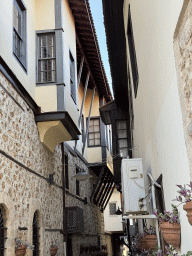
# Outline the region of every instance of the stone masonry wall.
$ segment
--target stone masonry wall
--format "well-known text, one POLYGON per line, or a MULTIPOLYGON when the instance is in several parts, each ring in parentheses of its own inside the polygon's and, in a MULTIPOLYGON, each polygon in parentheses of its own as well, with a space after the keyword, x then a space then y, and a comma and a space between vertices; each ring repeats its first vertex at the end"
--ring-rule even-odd
MULTIPOLYGON (((50 185, 46 180, 52 172, 54 175, 54 181, 57 185, 62 186, 62 156, 60 146, 57 146, 54 153, 50 152, 40 141, 38 132, 33 113, 24 100, 19 95, 4 75, 0 72, 0 204, 6 209, 6 219, 5 226, 8 228, 6 232, 7 237, 5 255, 13 256, 15 252, 15 238, 16 236, 32 244, 32 226, 34 213, 38 210, 39 219, 38 219, 40 230, 40 256, 46 256, 50 255, 49 249, 51 242, 57 240, 59 248, 57 256, 65 256, 64 252, 63 235, 58 231, 49 231, 52 229, 63 229, 63 193, 62 189, 54 185, 50 185), (28 230, 19 230, 19 227, 26 227, 28 230), (35 174, 42 175, 40 177, 35 174)), ((79 157, 75 156, 68 152, 69 162, 69 189, 66 193, 66 206, 78 206, 84 209, 84 216, 85 230, 83 234, 72 234, 72 244, 73 256, 79 255, 80 245, 98 245, 98 236, 101 244, 106 244, 104 232, 104 218, 98 207, 89 202, 93 186, 97 178, 92 172, 93 177, 86 181, 80 183, 80 197, 76 196, 76 180, 72 176, 76 174, 76 167, 87 169, 85 163, 81 161, 79 157), (86 196, 89 203, 85 205, 82 201, 86 196)), ((27 256, 32 256, 32 250, 27 250, 27 256)))
MULTIPOLYGON (((50 255, 49 248, 52 240, 58 239, 59 245, 59 250, 57 255, 63 256, 63 236, 58 232, 45 231, 45 229, 63 229, 63 204, 62 189, 48 183, 46 179, 50 173, 54 173, 54 179, 55 183, 61 186, 62 182, 61 176, 62 172, 61 157, 61 150, 59 145, 53 154, 42 145, 39 139, 39 135, 32 110, 28 106, 15 90, 7 79, 0 72, 0 202, 6 210, 6 219, 7 235, 5 255, 14 255, 15 247, 15 238, 16 236, 32 244, 32 225, 34 213, 37 209, 39 213, 40 239, 40 256, 50 255), (41 178, 27 170, 26 167, 46 178, 41 178), (17 227, 25 227, 29 230, 21 231, 17 227)), ((32 255, 32 251, 28 249, 27 256, 32 255)))
POLYGON ((84 232, 81 234, 72 234, 72 244, 73 256, 80 255, 80 245, 94 245, 98 246, 98 239, 100 240, 100 244, 106 245, 104 230, 104 220, 103 213, 100 212, 99 208, 92 203, 90 203, 90 197, 93 189, 93 185, 96 181, 97 178, 93 172, 90 169, 89 172, 93 177, 85 181, 80 182, 80 196, 76 196, 76 179, 72 176, 76 174, 76 167, 81 168, 87 171, 87 166, 81 161, 79 157, 74 156, 68 152, 68 156, 69 184, 69 192, 66 193, 66 207, 71 206, 77 206, 84 209, 84 232), (87 196, 88 203, 86 204, 79 200, 80 198, 83 199, 87 196))
POLYGON ((192 179, 192 1, 186 0, 184 3, 174 36, 174 46, 177 72, 178 86, 179 93, 181 106, 183 121, 184 132, 189 162, 190 170, 190 175, 192 179))

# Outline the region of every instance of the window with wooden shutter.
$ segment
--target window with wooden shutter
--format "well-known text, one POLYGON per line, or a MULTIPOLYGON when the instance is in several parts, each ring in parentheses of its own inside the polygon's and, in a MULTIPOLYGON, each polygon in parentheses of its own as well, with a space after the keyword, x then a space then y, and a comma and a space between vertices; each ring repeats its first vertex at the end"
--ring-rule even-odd
POLYGON ((13 52, 16 57, 25 69, 26 69, 26 10, 21 0, 14 0, 13 17, 13 52))
POLYGON ((91 118, 90 121, 89 125, 88 138, 88 145, 89 147, 100 146, 101 144, 100 126, 100 119, 98 118, 91 118))
POLYGON ((55 34, 53 33, 49 33, 51 34, 46 34, 38 35, 38 83, 47 83, 56 82, 56 66, 55 47, 55 34))
POLYGON ((109 203, 109 211, 110 215, 115 215, 116 209, 116 202, 112 203, 109 203))
POLYGON ((76 89, 75 74, 75 62, 73 57, 70 51, 69 51, 70 67, 70 79, 71 95, 76 104, 76 95, 77 91, 76 93, 77 87, 76 89))

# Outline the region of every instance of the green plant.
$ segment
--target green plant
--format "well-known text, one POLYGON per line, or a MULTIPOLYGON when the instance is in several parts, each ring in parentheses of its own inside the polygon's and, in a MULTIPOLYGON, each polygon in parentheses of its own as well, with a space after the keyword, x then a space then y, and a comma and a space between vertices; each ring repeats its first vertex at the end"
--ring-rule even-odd
POLYGON ((54 240, 56 241, 51 241, 51 243, 50 247, 53 248, 58 248, 58 240, 54 240))
POLYGON ((177 198, 172 201, 178 201, 182 203, 188 202, 192 201, 192 181, 189 182, 191 183, 186 185, 188 186, 187 188, 185 184, 184 186, 180 185, 178 185, 176 186, 180 188, 179 192, 178 190, 177 192, 180 194, 179 197, 175 197, 177 198))
POLYGON ((22 240, 17 237, 15 239, 15 249, 19 249, 17 248, 24 246, 29 249, 33 249, 32 250, 34 249, 34 245, 31 245, 27 242, 22 240))
POLYGON ((171 212, 165 211, 164 210, 164 215, 163 213, 153 212, 159 220, 161 222, 177 223, 181 222, 179 220, 179 215, 178 211, 177 206, 176 206, 172 204, 171 203, 172 209, 172 211, 171 212))
MULTIPOLYGON (((174 245, 169 245, 169 247, 167 246, 165 246, 166 251, 166 255, 171 256, 177 256, 178 254, 177 250, 172 246, 174 245)), ((187 254, 182 254, 182 256, 191 256, 192 255, 192 251, 188 251, 187 254)))

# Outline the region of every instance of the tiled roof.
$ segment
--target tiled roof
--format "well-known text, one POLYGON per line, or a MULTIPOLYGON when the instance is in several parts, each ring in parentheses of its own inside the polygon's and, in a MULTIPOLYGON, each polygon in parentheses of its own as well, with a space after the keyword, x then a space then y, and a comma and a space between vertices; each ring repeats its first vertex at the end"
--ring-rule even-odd
MULTIPOLYGON (((112 101, 112 96, 107 79, 102 61, 98 42, 95 29, 90 7, 88 0, 68 0, 73 15, 75 20, 76 32, 88 62, 99 93, 104 96, 107 102, 112 101)), ((80 50, 77 46, 77 58, 79 58, 79 63, 81 57, 80 50)), ((89 86, 94 85, 93 81, 89 81, 89 86)))

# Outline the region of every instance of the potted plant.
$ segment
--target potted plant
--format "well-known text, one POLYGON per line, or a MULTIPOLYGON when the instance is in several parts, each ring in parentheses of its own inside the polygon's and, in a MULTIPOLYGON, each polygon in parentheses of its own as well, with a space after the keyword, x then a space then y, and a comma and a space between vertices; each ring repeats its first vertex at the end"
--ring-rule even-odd
POLYGON ((162 233, 162 235, 164 239, 167 243, 172 245, 177 248, 179 247, 180 243, 181 227, 179 221, 179 217, 178 210, 176 206, 172 204, 172 212, 164 211, 164 215, 163 213, 153 213, 158 217, 160 224, 160 229, 162 233))
MULTIPOLYGON (((169 245, 169 247, 167 246, 165 246, 166 251, 166 255, 171 256, 177 256, 178 254, 177 250, 175 249, 173 245, 169 245)), ((192 251, 188 251, 187 254, 183 254, 180 256, 191 256, 192 255, 192 251)))
POLYGON ((58 246, 57 239, 55 242, 51 241, 50 251, 51 255, 51 256, 55 256, 57 254, 58 246))
POLYGON ((140 243, 140 247, 146 250, 150 250, 148 249, 154 250, 156 245, 157 245, 157 239, 156 232, 154 227, 150 225, 149 228, 145 227, 144 230, 144 234, 143 232, 144 237, 141 239, 140 243))
POLYGON ((186 185, 188 186, 187 188, 185 184, 184 186, 180 185, 176 185, 181 189, 178 191, 177 191, 180 195, 179 197, 175 197, 177 198, 173 200, 175 201, 178 201, 182 203, 186 203, 185 204, 183 207, 183 208, 187 213, 188 220, 191 226, 192 224, 192 193, 191 195, 192 191, 192 181, 189 182, 191 183, 186 185), (184 202, 183 200, 184 197, 184 202))
POLYGON ((18 256, 24 256, 26 253, 27 248, 32 249, 35 247, 31 245, 27 242, 20 239, 16 237, 15 240, 15 255, 18 256))
POLYGON ((145 228, 144 229, 145 238, 144 236, 143 240, 145 241, 146 245, 146 249, 149 249, 154 250, 156 245, 157 245, 157 238, 156 234, 155 227, 154 227, 150 225, 148 229, 147 227, 145 228))

